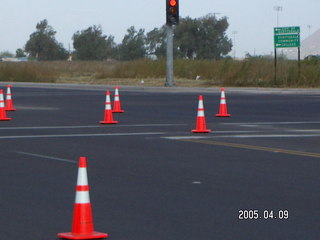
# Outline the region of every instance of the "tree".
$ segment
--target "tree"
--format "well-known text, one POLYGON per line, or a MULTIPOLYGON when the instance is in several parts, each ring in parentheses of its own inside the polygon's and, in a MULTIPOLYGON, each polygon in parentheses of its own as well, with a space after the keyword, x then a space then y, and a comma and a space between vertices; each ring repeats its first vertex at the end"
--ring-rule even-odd
POLYGON ((114 42, 114 37, 110 36, 108 37, 102 34, 101 26, 97 26, 93 26, 81 31, 81 32, 77 31, 73 36, 73 44, 76 51, 77 58, 80 60, 102 60, 108 57, 113 57, 115 53, 114 53, 116 45, 114 42))
POLYGON ((205 39, 201 39, 199 35, 199 31, 201 27, 198 19, 193 19, 189 17, 187 17, 180 20, 180 24, 175 28, 174 35, 175 46, 178 50, 178 53, 177 51, 179 57, 192 59, 196 57, 199 47, 202 43, 201 42, 205 39))
MULTIPOLYGON (((229 53, 232 48, 231 40, 226 35, 226 31, 229 25, 226 17, 217 20, 214 16, 209 14, 201 18, 193 19, 189 17, 183 18, 180 19, 180 24, 174 27, 174 56, 177 58, 200 59, 220 59, 229 53)), ((158 56, 165 56, 166 52, 166 27, 164 24, 160 29, 156 28, 147 33, 146 42, 147 50, 148 54, 154 54, 158 56)))
POLYGON ((35 58, 39 60, 57 60, 66 59, 68 54, 65 48, 64 49, 62 44, 57 42, 55 38, 56 31, 49 25, 48 26, 48 21, 45 19, 36 24, 36 31, 30 35, 30 37, 25 46, 25 50, 30 56, 35 58))
POLYGON ((23 49, 19 48, 16 50, 16 57, 19 57, 17 58, 22 57, 26 57, 26 55, 23 49))
POLYGON ((226 35, 226 31, 229 25, 226 17, 220 18, 222 19, 217 20, 214 15, 210 15, 210 14, 200 19, 200 38, 204 40, 199 47, 198 58, 215 59, 217 60, 228 54, 232 48, 232 41, 226 35))
POLYGON ((144 34, 144 29, 139 29, 139 31, 136 31, 134 27, 132 25, 128 30, 127 28, 127 33, 124 37, 122 41, 122 43, 119 47, 120 57, 121 60, 131 60, 135 59, 144 58, 146 53, 145 38, 146 38, 144 34))
POLYGON ((5 57, 14 57, 14 54, 8 51, 3 51, 1 52, 0 53, 0 58, 5 57))
POLYGON ((160 57, 164 57, 166 54, 166 29, 165 25, 160 28, 161 29, 155 28, 151 31, 147 33, 146 40, 146 46, 147 54, 150 55, 154 54, 155 55, 159 58, 160 57))

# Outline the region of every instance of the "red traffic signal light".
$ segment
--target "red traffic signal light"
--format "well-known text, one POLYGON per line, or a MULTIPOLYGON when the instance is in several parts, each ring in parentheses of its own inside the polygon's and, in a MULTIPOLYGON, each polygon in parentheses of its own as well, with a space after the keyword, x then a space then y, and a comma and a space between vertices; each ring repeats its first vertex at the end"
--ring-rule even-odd
POLYGON ((170 0, 169 2, 170 6, 175 7, 177 5, 177 1, 175 0, 170 0))
POLYGON ((179 0, 166 0, 166 21, 167 25, 177 25, 179 22, 179 0))

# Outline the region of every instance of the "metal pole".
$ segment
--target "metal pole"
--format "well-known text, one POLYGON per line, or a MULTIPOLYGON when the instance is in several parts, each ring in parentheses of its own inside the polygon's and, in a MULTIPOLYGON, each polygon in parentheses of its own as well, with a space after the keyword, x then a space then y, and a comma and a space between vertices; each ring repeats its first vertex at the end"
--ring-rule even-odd
POLYGON ((165 86, 170 87, 174 86, 173 71, 173 27, 169 25, 168 24, 166 29, 167 31, 167 49, 166 72, 166 81, 165 86))
POLYGON ((301 56, 300 51, 300 47, 298 47, 298 77, 299 79, 297 80, 300 80, 301 71, 301 67, 300 60, 301 56))
POLYGON ((277 82, 277 48, 274 48, 274 84, 278 83, 277 82))

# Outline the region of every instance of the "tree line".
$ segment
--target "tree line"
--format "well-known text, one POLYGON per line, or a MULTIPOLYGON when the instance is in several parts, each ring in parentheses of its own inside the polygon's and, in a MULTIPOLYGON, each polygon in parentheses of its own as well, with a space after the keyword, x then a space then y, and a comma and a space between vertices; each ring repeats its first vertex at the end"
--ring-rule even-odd
MULTIPOLYGON (((53 27, 49 25, 47 20, 45 19, 36 24, 36 31, 31 34, 29 39, 23 48, 17 49, 16 54, 17 57, 29 56, 27 57, 41 61, 60 60, 66 60, 70 55, 77 60, 100 60, 113 59, 126 61, 148 57, 153 58, 161 58, 166 56, 166 24, 159 28, 155 28, 146 34, 144 29, 135 29, 134 25, 128 29, 120 44, 116 44, 112 35, 107 36, 103 34, 101 26, 97 25, 91 26, 86 29, 75 32, 72 37, 74 49, 72 53, 63 47, 63 44, 58 42, 55 37, 56 32, 53 27)), ((225 33, 229 25, 226 17, 218 19, 213 15, 210 14, 203 17, 194 19, 189 17, 180 19, 180 24, 174 27, 174 54, 175 58, 197 59, 208 59, 217 60, 226 57, 232 48, 232 42, 225 33)))

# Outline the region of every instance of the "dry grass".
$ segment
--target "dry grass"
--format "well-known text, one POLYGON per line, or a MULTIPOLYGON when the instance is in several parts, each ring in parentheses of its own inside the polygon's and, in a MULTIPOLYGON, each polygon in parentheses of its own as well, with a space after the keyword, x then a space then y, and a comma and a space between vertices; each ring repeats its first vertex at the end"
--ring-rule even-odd
MULTIPOLYGON (((320 62, 316 61, 302 61, 300 66, 300 72, 296 61, 279 61, 278 66, 277 81, 274 80, 274 68, 272 60, 260 59, 253 59, 241 61, 236 61, 229 59, 220 61, 198 60, 175 60, 174 64, 175 82, 176 86, 196 87, 225 86, 275 87, 320 87, 320 62), (200 80, 195 80, 196 76, 200 76, 200 80)), ((97 62, 93 61, 60 62, 38 62, 8 63, 0 62, 0 81, 39 82, 74 83, 95 84, 161 86, 165 83, 166 68, 164 58, 157 61, 145 60, 139 60, 128 62, 104 61, 97 62)))

